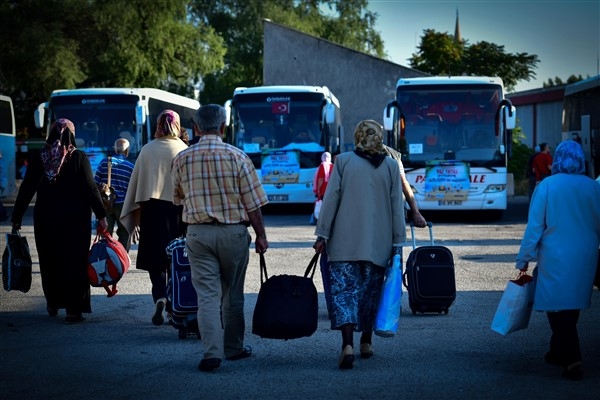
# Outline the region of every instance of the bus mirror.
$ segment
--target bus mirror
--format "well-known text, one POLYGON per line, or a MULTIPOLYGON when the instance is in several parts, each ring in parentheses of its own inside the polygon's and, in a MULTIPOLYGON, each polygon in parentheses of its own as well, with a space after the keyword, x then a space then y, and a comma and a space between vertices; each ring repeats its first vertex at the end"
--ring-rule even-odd
POLYGON ((383 121, 384 129, 390 132, 393 128, 394 114, 394 108, 390 107, 390 105, 389 105, 384 108, 383 115, 383 121))
POLYGON ((335 122, 335 107, 332 103, 328 102, 326 105, 325 110, 325 119, 327 124, 331 124, 335 122))
POLYGON ((224 106, 226 114, 225 126, 230 126, 231 122, 231 105, 232 103, 231 98, 224 103, 224 106))
POLYGON ((135 109, 135 113, 136 125, 140 126, 141 125, 145 125, 146 121, 147 114, 146 111, 146 106, 145 102, 139 101, 137 102, 135 109))
POLYGON ((505 118, 505 122, 506 124, 505 129, 515 129, 516 125, 516 109, 514 106, 510 105, 504 108, 505 118))
POLYGON ((48 104, 49 103, 45 102, 38 105, 38 106, 34 112, 34 123, 37 129, 38 128, 43 128, 44 124, 45 116, 45 110, 48 104))

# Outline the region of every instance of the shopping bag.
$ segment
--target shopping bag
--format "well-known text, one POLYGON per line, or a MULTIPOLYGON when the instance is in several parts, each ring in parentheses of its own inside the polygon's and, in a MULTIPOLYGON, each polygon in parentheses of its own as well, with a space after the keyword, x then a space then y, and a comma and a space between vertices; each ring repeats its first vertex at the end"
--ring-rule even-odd
POLYGON ((387 268, 375 321, 374 333, 378 336, 385 337, 393 337, 398 329, 401 308, 402 280, 401 258, 399 254, 393 256, 391 266, 387 268))
POLYGON ((509 281, 498 305, 494 318, 492 322, 491 329, 503 335, 528 328, 528 326, 533 306, 533 302, 535 293, 535 281, 532 276, 522 273, 517 279, 509 281))
POLYGON ((322 199, 321 201, 320 199, 315 202, 313 215, 315 219, 318 219, 319 217, 320 212, 322 204, 322 199))
POLYGON ((2 276, 3 286, 6 291, 15 290, 26 293, 30 290, 32 279, 32 263, 29 246, 26 237, 20 235, 20 231, 16 230, 11 233, 6 233, 6 247, 2 259, 2 276))
POLYGON ((252 333, 263 338, 278 339, 291 339, 311 336, 316 331, 318 322, 318 295, 313 278, 320 253, 316 253, 311 260, 303 276, 283 275, 278 275, 268 278, 264 256, 260 253, 261 284, 253 315, 252 333))

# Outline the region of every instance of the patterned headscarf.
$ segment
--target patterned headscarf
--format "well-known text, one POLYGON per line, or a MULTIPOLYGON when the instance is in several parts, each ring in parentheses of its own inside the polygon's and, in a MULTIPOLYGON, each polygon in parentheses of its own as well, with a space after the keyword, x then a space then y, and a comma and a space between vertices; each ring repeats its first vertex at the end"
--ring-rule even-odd
POLYGON ((75 149, 75 131, 74 124, 68 119, 62 118, 55 121, 51 126, 50 131, 46 140, 46 144, 44 148, 41 152, 41 157, 44 168, 45 176, 50 182, 56 181, 57 178, 64 163, 70 156, 75 149))
POLYGON ((585 174, 585 159, 582 147, 580 144, 573 140, 568 140, 559 144, 554 154, 552 168, 552 174, 562 173, 571 174, 585 174))
POLYGON ((373 120, 363 120, 356 126, 354 135, 355 147, 354 153, 359 156, 368 160, 371 164, 377 168, 382 163, 386 156, 386 153, 383 146, 383 128, 380 124, 373 120))
POLYGON ((172 110, 163 110, 157 118, 157 124, 155 133, 154 137, 159 138, 167 136, 179 138, 181 131, 180 117, 178 113, 172 110))

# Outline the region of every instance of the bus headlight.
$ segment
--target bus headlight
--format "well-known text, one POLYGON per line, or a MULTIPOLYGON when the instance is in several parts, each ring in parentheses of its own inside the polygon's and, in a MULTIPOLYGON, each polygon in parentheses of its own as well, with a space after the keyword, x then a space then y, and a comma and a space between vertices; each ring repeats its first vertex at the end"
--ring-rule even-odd
POLYGON ((488 185, 484 191, 484 193, 496 193, 504 191, 506 187, 506 185, 500 184, 494 184, 492 185, 488 185))

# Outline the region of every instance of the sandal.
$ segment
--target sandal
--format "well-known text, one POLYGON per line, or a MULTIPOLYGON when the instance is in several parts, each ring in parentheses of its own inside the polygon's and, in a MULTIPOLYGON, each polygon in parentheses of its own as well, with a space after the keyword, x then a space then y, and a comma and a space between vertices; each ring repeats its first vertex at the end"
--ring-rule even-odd
POLYGON ((84 317, 80 315, 67 315, 65 319, 65 323, 68 324, 76 324, 85 321, 85 317, 84 317))
POLYGON ((583 376, 582 369, 581 370, 582 364, 582 362, 576 362, 571 364, 565 368, 562 375, 566 378, 571 380, 578 381, 582 380, 583 376))

